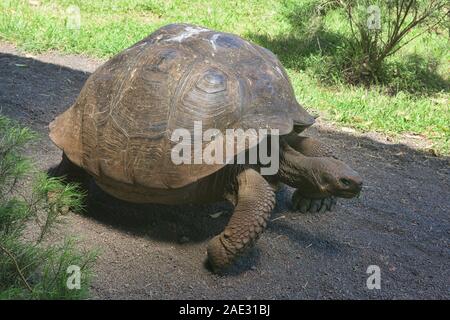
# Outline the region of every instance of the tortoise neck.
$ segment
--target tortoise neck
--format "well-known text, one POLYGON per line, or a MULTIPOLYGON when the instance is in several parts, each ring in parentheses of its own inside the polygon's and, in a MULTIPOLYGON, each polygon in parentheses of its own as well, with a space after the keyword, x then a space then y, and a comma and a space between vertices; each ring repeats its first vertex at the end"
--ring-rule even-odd
POLYGON ((305 156, 298 152, 288 145, 288 143, 281 139, 280 144, 280 166, 277 177, 280 181, 292 187, 297 188, 302 187, 302 189, 314 189, 314 187, 317 183, 313 168, 313 163, 311 158, 305 156))

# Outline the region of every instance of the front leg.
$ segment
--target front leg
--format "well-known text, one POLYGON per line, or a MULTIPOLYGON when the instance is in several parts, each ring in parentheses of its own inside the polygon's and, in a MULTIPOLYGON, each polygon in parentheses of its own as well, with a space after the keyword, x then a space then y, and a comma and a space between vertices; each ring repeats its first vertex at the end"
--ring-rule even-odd
MULTIPOLYGON (((305 164, 309 162, 310 157, 334 157, 331 149, 316 139, 307 137, 300 136, 294 132, 283 138, 283 154, 285 159, 283 166, 292 168, 286 174, 295 175, 304 170, 306 176, 306 171, 312 170, 305 168, 305 164)), ((317 185, 313 183, 307 183, 303 182, 298 189, 295 190, 292 197, 292 205, 293 209, 305 213, 309 212, 311 213, 331 211, 337 203, 336 198, 330 195, 323 195, 316 190, 317 185)), ((291 186, 296 187, 296 183, 291 183, 291 186)))
POLYGON ((327 145, 316 139, 311 137, 301 136, 297 132, 292 132, 292 133, 284 137, 284 140, 295 150, 308 157, 330 157, 337 158, 334 153, 333 149, 327 145))
POLYGON ((308 213, 306 212, 314 213, 318 212, 323 213, 327 211, 331 211, 333 209, 337 202, 336 198, 332 196, 320 199, 316 199, 303 195, 301 189, 296 189, 292 196, 292 207, 296 210, 300 211, 302 213, 308 213))
POLYGON ((269 218, 275 203, 275 196, 273 190, 267 181, 256 171, 252 169, 246 169, 238 175, 235 189, 236 191, 229 197, 235 206, 234 212, 228 224, 223 232, 210 241, 207 249, 209 262, 215 272, 219 272, 231 265, 239 255, 243 254, 247 249, 253 246, 266 227, 269 218))

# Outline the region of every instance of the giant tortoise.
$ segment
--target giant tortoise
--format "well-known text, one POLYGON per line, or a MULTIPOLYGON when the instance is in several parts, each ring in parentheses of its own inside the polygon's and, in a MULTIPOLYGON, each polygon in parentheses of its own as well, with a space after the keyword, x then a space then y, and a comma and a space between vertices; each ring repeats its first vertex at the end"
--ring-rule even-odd
MULTIPOLYGON (((315 139, 298 135, 316 121, 295 99, 293 88, 281 63, 271 51, 231 34, 219 32, 188 24, 171 24, 157 30, 146 38, 118 54, 98 68, 87 80, 75 103, 50 124, 50 138, 63 152, 62 162, 50 172, 57 176, 65 176, 67 180, 81 182, 92 177, 98 186, 108 194, 130 202, 167 204, 206 203, 228 200, 234 205, 234 211, 224 231, 210 240, 207 249, 209 263, 215 271, 223 271, 257 240, 265 228, 274 205, 276 186, 284 183, 296 189, 293 196, 293 207, 303 211, 327 211, 334 203, 334 197, 352 197, 360 193, 362 181, 357 173, 330 153, 330 149, 315 139), (192 133, 195 121, 201 121, 204 129, 214 128, 224 133, 227 129, 270 129, 267 139, 279 141, 279 170, 274 174, 262 176, 260 163, 238 163, 234 162, 177 164, 172 161, 172 152, 175 142, 170 138, 176 129, 183 128, 192 133)), ((232 156, 237 156, 259 146, 261 139, 255 144, 248 143, 232 149, 232 156)), ((205 141, 200 147, 205 148, 212 142, 205 141)))

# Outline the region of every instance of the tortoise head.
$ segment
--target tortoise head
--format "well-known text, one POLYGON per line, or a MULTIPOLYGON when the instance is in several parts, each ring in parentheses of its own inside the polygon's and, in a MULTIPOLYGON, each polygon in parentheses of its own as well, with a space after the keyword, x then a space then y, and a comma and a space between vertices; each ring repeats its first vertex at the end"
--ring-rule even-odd
POLYGON ((341 197, 346 198, 351 198, 359 194, 362 188, 362 179, 359 174, 343 162, 333 158, 319 157, 321 158, 310 158, 312 163, 311 164, 312 169, 311 172, 312 177, 316 183, 319 192, 324 195, 341 197))
POLYGON ((281 181, 292 187, 300 189, 302 194, 311 198, 323 198, 333 196, 347 198, 351 198, 359 194, 362 188, 362 179, 359 174, 343 162, 332 157, 307 157, 296 151, 283 141, 281 142, 280 165, 278 175, 281 181))

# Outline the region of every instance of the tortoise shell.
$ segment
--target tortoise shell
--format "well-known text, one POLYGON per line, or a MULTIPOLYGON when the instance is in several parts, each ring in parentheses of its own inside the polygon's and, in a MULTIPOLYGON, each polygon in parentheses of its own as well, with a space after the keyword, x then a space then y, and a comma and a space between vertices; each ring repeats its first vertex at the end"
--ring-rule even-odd
MULTIPOLYGON (((95 177, 150 188, 179 188, 219 170, 223 165, 191 164, 175 165, 171 159, 171 150, 174 145, 170 138, 174 129, 183 128, 193 132, 194 121, 202 121, 203 129, 215 128, 223 132, 229 128, 254 129, 266 128, 279 130, 279 134, 286 134, 292 131, 294 124, 305 128, 315 121, 296 101, 292 86, 284 69, 274 54, 268 50, 236 36, 186 24, 172 24, 159 29, 146 38, 118 54, 101 66, 89 77, 72 107, 57 117, 50 125, 50 136, 54 143, 65 152, 69 159, 95 177)), ((251 146, 247 145, 243 150, 238 148, 234 150, 235 155, 251 146)))

